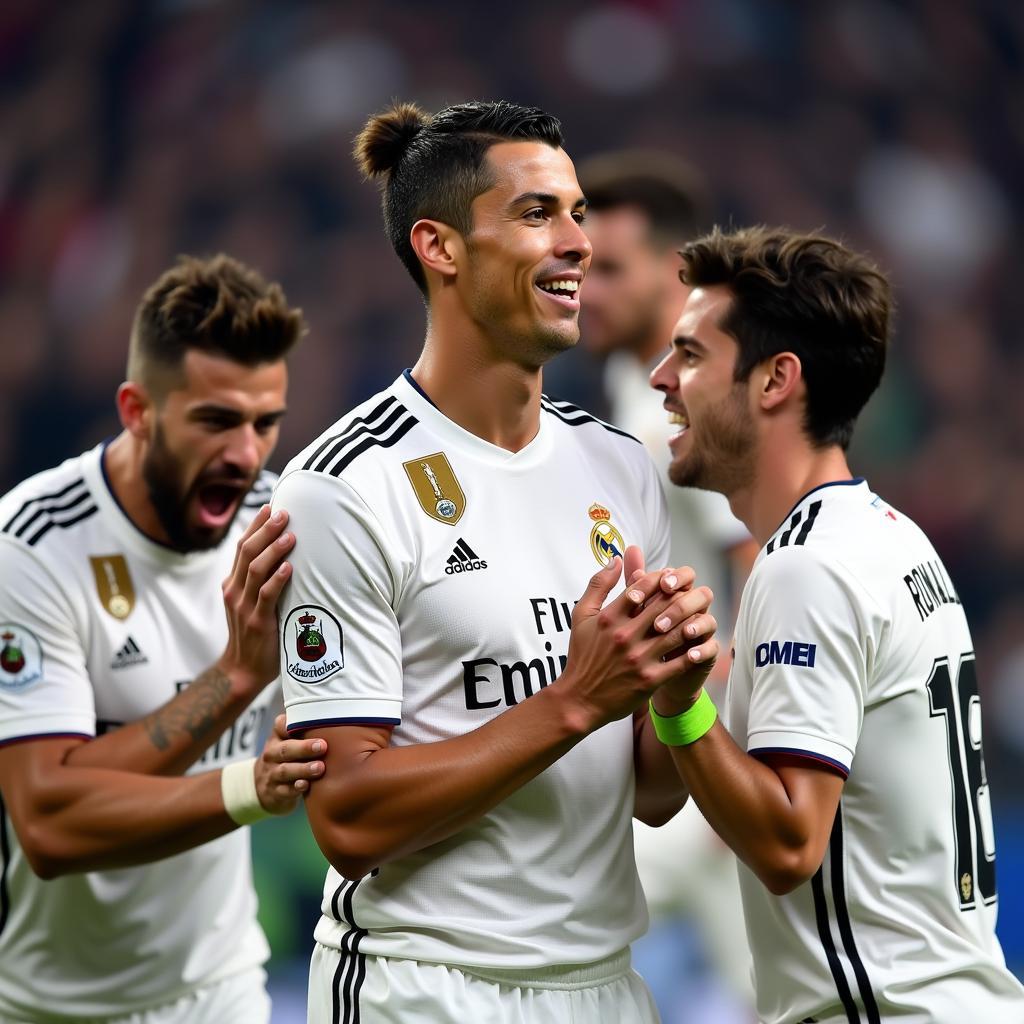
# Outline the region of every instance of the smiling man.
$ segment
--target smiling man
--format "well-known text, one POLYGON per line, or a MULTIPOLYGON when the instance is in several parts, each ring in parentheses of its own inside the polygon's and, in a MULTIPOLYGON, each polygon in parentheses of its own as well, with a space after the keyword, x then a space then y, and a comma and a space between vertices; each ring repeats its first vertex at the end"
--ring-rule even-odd
POLYGON ((940 558, 921 529, 850 473, 845 453, 858 415, 882 378, 889 333, 890 283, 867 258, 824 236, 755 228, 706 236, 683 247, 683 280, 692 288, 675 331, 672 350, 650 377, 678 430, 670 441, 672 482, 721 491, 761 548, 742 596, 727 698, 727 730, 717 723, 700 735, 686 734, 686 724, 707 701, 686 682, 664 688, 652 699, 655 712, 679 723, 679 737, 666 737, 682 777, 703 814, 743 862, 740 885, 754 966, 758 1019, 767 1023, 1024 1021, 1024 989, 1006 968, 995 930, 997 900, 994 847, 973 647, 965 613, 940 558))
POLYGON ((301 789, 322 770, 317 747, 276 735, 258 749, 275 711, 266 685, 278 675, 276 601, 288 577, 286 515, 271 518, 264 505, 272 482, 260 472, 275 443, 285 406, 286 356, 303 331, 301 312, 288 306, 280 289, 237 261, 222 256, 207 260, 184 258, 153 285, 138 308, 130 344, 128 379, 118 390, 117 405, 124 429, 117 438, 25 481, 0 500, 0 1004, 0 1022, 129 1021, 151 1024, 266 1024, 270 1016, 262 966, 270 951, 256 919, 246 823, 293 809, 301 789))
POLYGON ((281 605, 288 728, 328 740, 332 760, 305 805, 315 835, 330 864, 310 974, 310 1022, 598 1022, 647 1024, 657 1019, 649 993, 630 967, 629 944, 646 929, 646 912, 632 856, 631 816, 661 823, 678 810, 685 795, 646 715, 645 695, 666 678, 704 676, 716 650, 707 588, 691 588, 692 572, 643 573, 637 544, 660 567, 667 556, 667 520, 657 473, 638 442, 581 411, 541 396, 541 368, 575 343, 591 247, 581 227, 585 204, 556 119, 540 111, 502 102, 459 104, 430 117, 406 104, 371 119, 356 145, 363 171, 382 180, 385 224, 395 249, 428 302, 425 348, 414 368, 340 421, 288 465, 275 495, 296 534, 293 575, 281 605), (622 573, 624 556, 631 589, 601 608, 622 573))

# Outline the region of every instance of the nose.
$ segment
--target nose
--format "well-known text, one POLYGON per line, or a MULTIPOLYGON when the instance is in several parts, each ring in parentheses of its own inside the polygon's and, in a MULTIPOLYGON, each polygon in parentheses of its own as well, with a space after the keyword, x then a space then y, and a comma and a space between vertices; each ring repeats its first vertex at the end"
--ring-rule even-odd
POLYGON ((649 383, 652 388, 667 394, 678 388, 678 379, 672 368, 674 352, 671 348, 650 374, 649 383))
POLYGON ((562 235, 556 248, 556 255, 577 262, 582 262, 589 259, 592 254, 592 247, 589 239, 579 222, 574 217, 568 216, 566 228, 562 235))
POLYGON ((251 423, 238 425, 232 432, 223 455, 225 462, 234 466, 246 475, 252 475, 261 468, 264 455, 263 447, 260 436, 251 423))

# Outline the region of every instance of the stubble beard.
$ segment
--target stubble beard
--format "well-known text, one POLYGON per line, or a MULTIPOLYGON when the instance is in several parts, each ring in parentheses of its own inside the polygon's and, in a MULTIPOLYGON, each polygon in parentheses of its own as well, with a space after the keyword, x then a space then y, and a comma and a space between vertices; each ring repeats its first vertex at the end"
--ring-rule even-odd
POLYGON ((702 414, 699 437, 695 436, 690 452, 680 459, 673 459, 668 470, 669 479, 676 486, 692 487, 729 495, 748 486, 754 478, 756 458, 756 434, 753 421, 745 401, 746 387, 744 381, 735 385, 727 400, 716 407, 711 407, 702 414))

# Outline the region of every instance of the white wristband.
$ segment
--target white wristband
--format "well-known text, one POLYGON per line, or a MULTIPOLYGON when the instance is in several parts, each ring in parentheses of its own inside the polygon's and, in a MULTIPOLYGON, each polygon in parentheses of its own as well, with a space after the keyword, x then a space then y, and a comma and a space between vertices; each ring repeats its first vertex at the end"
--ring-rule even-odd
POLYGON ((246 760, 228 764, 221 771, 221 791, 225 810, 229 817, 240 825, 249 825, 270 816, 260 803, 255 782, 255 757, 246 760))

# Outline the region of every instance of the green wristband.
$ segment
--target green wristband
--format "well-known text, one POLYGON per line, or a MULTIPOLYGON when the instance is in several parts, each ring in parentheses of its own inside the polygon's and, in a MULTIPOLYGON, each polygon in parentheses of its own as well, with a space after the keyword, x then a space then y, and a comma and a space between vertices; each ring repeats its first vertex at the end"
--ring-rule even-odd
POLYGON ((690 708, 676 716, 662 716, 656 711, 652 698, 649 704, 650 717, 659 740, 664 744, 671 746, 682 746, 692 744, 706 734, 712 727, 717 719, 717 708, 704 689, 700 696, 690 708))

